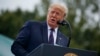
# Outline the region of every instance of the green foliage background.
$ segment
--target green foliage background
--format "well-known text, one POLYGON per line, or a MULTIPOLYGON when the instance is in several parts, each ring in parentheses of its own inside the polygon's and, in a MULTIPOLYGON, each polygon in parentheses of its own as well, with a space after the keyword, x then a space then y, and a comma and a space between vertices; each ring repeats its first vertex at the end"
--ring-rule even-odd
MULTIPOLYGON (((99 17, 99 22, 95 22, 96 27, 93 28, 89 27, 83 30, 82 29, 87 22, 87 19, 89 19, 85 17, 85 13, 84 13, 86 8, 91 4, 93 4, 95 6, 95 10, 94 8, 93 12, 98 12, 100 9, 96 3, 97 0, 93 1, 95 0, 86 0, 86 4, 87 5, 83 6, 79 3, 83 0, 74 0, 74 4, 75 3, 74 5, 71 1, 73 0, 64 0, 65 3, 68 4, 69 11, 68 18, 65 18, 70 22, 72 29, 72 36, 71 40, 70 45, 71 48, 75 48, 89 50, 97 51, 99 54, 99 56, 100 56, 100 19, 99 17), (78 24, 75 23, 76 12, 76 8, 80 8, 82 12, 82 17, 81 15, 80 20, 78 24)), ((13 12, 8 10, 4 11, 2 9, 0 16, 0 34, 3 34, 8 36, 12 38, 13 39, 15 39, 17 34, 22 26, 27 20, 31 20, 42 21, 46 20, 47 9, 50 3, 50 0, 42 0, 41 4, 37 5, 36 6, 34 11, 32 12, 27 11, 23 12, 19 7, 17 10, 13 12), (43 14, 40 12, 38 11, 43 11, 44 12, 43 14), (39 9, 40 7, 40 10, 39 9)), ((66 30, 67 31, 65 27, 61 27, 61 30, 66 36, 67 34, 66 30)))

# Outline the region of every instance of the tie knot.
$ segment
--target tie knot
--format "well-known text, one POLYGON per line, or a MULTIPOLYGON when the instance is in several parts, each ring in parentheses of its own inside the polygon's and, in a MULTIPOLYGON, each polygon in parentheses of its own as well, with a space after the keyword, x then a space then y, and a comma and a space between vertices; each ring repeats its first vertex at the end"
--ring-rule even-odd
POLYGON ((54 31, 56 31, 52 28, 49 30, 54 31))

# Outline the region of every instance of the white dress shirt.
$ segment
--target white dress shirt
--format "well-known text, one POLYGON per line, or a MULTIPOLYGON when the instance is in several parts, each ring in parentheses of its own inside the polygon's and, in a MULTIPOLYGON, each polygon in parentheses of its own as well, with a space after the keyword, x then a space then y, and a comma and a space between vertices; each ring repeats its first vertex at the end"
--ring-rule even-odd
MULTIPOLYGON (((58 27, 54 29, 56 31, 53 31, 54 43, 55 46, 56 44, 57 34, 58 28, 58 27)), ((48 42, 49 40, 50 33, 51 29, 50 31, 51 28, 48 24, 48 42)))

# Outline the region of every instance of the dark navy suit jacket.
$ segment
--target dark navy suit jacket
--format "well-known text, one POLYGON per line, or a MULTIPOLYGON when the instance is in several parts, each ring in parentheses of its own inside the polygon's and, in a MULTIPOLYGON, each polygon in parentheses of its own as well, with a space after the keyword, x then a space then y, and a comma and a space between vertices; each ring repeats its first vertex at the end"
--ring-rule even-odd
MULTIPOLYGON (((38 46, 43 43, 48 43, 48 31, 46 22, 41 22, 29 21, 25 23, 21 29, 18 35, 11 48, 11 50, 15 55, 16 56, 25 56, 34 49, 38 46)), ((69 38, 64 36, 58 29, 57 36, 56 44, 57 43, 59 45, 67 47, 69 46, 69 38)))

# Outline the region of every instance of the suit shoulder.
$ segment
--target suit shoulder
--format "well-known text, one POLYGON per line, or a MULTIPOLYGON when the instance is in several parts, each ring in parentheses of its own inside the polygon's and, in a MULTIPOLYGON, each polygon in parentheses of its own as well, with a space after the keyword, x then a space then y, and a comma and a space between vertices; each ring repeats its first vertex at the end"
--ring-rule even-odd
POLYGON ((26 21, 24 25, 40 25, 42 23, 38 21, 28 20, 30 21, 26 21))
POLYGON ((25 23, 30 24, 37 24, 41 22, 37 21, 29 20, 30 21, 26 21, 25 23))

